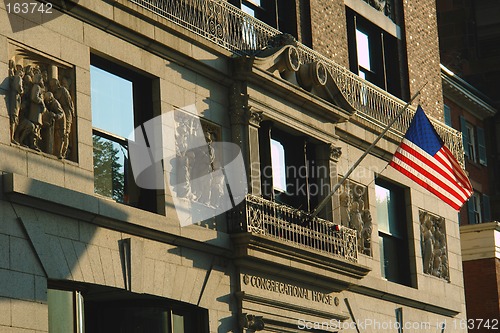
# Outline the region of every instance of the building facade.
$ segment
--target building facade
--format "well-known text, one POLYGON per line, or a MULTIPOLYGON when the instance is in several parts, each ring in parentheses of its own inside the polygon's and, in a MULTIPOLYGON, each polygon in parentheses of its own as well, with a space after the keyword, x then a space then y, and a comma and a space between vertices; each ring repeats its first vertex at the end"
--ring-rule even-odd
POLYGON ((5 73, 0 87, 5 99, 0 105, 1 186, 0 207, 0 331, 11 332, 334 332, 440 331, 467 332, 457 212, 387 165, 415 111, 416 100, 331 198, 328 194, 410 97, 420 93, 418 100, 457 159, 464 164, 461 134, 443 123, 444 118, 435 3, 431 1, 312 1, 129 0, 27 2, 0 2, 0 72, 5 73))
POLYGON ((442 71, 445 108, 445 120, 452 127, 462 131, 463 137, 466 168, 474 188, 474 194, 461 211, 459 217, 463 260, 464 280, 468 320, 472 323, 469 332, 489 332, 492 328, 489 324, 497 321, 500 315, 499 297, 500 289, 500 257, 494 248, 499 239, 498 222, 500 215, 498 200, 499 187, 498 168, 498 109, 500 105, 495 84, 500 64, 500 53, 497 45, 500 38, 498 31, 500 3, 493 1, 470 1, 454 2, 437 0, 441 56, 443 64, 442 71), (486 322, 487 326, 475 326, 479 322, 486 322))

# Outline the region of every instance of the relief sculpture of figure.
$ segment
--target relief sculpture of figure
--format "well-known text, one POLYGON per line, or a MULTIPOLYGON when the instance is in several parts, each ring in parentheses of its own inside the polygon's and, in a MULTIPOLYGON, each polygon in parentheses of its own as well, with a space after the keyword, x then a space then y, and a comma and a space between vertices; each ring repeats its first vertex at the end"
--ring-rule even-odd
POLYGON ((340 194, 339 198, 340 204, 340 215, 341 225, 347 227, 351 226, 350 225, 350 216, 349 211, 350 213, 350 208, 351 202, 350 204, 351 199, 349 194, 345 191, 340 194))
POLYGON ((362 248, 362 253, 366 254, 367 255, 371 255, 371 238, 373 226, 372 221, 372 217, 369 209, 364 209, 362 212, 363 228, 361 234, 361 239, 363 250, 362 248))
POLYGON ((421 224, 422 249, 423 263, 423 269, 424 273, 431 274, 434 262, 434 240, 432 232, 432 223, 430 215, 423 213, 420 214, 425 216, 423 216, 424 221, 421 224))
POLYGON ((351 223, 350 227, 355 230, 357 231, 358 252, 362 250, 362 242, 361 235, 363 228, 363 224, 360 207, 360 202, 358 201, 353 201, 351 206, 350 215, 350 223, 351 223))
POLYGON ((10 138, 12 143, 18 144, 18 139, 15 134, 19 123, 19 116, 21 108, 22 96, 24 92, 23 87, 23 77, 24 73, 21 67, 14 68, 14 62, 11 60, 9 63, 10 88, 9 92, 10 104, 9 110, 10 130, 10 138))
POLYGON ((55 78, 49 79, 49 89, 53 94, 55 98, 60 104, 64 112, 65 120, 64 134, 62 143, 59 150, 55 152, 59 159, 66 158, 68 150, 72 123, 75 115, 74 106, 71 96, 68 90, 60 84, 59 80, 55 78))
POLYGON ((28 140, 27 144, 29 148, 33 149, 37 151, 41 151, 37 144, 40 139, 39 134, 40 127, 43 125, 42 118, 42 114, 45 110, 45 106, 43 97, 44 91, 44 86, 41 74, 35 74, 33 78, 33 87, 31 88, 29 108, 25 118, 19 126, 19 142, 22 144, 26 144, 26 140, 28 140))
POLYGON ((44 124, 49 126, 53 131, 57 144, 54 149, 55 152, 60 152, 62 148, 62 145, 65 132, 65 115, 62 107, 58 101, 56 100, 51 92, 46 92, 44 95, 44 101, 48 112, 44 112, 44 124))

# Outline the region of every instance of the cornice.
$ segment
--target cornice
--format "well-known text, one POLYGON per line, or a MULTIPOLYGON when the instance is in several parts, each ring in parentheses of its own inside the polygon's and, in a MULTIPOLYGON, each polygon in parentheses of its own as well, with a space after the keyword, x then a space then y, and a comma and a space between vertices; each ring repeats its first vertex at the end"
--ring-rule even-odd
POLYGON ((475 89, 475 88, 446 68, 445 66, 441 65, 441 75, 443 86, 443 90, 444 96, 450 99, 469 111, 482 120, 494 116, 498 111, 483 98, 479 96, 480 92, 475 89))

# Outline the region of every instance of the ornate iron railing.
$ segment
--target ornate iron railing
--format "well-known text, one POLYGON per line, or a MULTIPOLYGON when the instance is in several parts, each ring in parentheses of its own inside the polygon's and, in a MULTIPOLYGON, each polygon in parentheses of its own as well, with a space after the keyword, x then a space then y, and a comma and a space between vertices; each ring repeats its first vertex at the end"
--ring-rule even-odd
POLYGON ((353 262, 357 262, 357 239, 355 230, 337 225, 331 222, 318 218, 314 218, 310 215, 300 210, 252 195, 247 195, 246 199, 242 202, 238 208, 228 212, 230 232, 250 232, 261 236, 275 239, 318 251, 353 262))
MULTIPOLYGON (((238 55, 244 55, 251 56, 268 46, 270 40, 281 32, 250 16, 223 0, 128 0, 153 12, 182 27, 238 55)), ((343 96, 347 101, 357 112, 357 116, 382 128, 393 118, 406 103, 371 83, 361 78, 345 68, 302 44, 298 43, 301 64, 319 61, 326 66, 343 96)), ((461 133, 447 126, 432 117, 431 121, 439 134, 462 166, 464 166, 463 146, 461 133)), ((391 132, 400 137, 405 133, 415 112, 415 108, 410 107, 393 126, 391 132)))

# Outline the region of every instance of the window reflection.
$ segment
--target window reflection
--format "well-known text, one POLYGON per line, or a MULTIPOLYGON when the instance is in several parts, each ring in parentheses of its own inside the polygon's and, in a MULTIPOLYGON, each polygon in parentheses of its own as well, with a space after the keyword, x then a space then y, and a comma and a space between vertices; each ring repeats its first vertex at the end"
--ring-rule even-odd
POLYGON ((91 65, 91 94, 92 122, 94 127, 117 135, 126 138, 132 133, 134 128, 133 95, 133 82, 91 65))
POLYGON ((140 73, 121 66, 114 62, 92 55, 90 68, 91 80, 91 97, 93 136, 94 178, 94 192, 122 203, 154 212, 158 212, 159 207, 157 190, 144 189, 137 186, 130 166, 128 152, 128 139, 133 139, 133 132, 135 128, 153 117, 153 79, 140 73))

